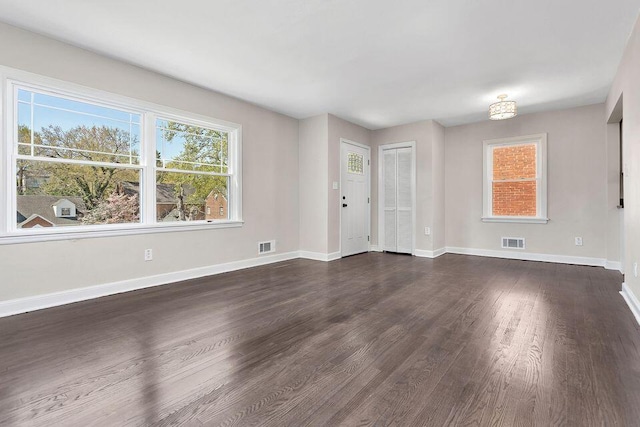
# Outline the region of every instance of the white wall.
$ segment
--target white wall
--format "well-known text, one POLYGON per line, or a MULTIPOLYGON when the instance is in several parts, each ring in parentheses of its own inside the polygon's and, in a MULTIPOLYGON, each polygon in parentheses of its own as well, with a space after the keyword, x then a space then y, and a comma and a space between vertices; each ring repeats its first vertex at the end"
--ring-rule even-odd
MULTIPOLYGON (((432 126, 432 178, 433 198, 431 206, 432 212, 432 233, 431 237, 432 245, 432 250, 436 251, 445 248, 446 244, 446 234, 445 236, 446 224, 445 205, 446 201, 445 197, 445 181, 446 177, 445 164, 445 128, 437 122, 433 121, 432 126)), ((418 229, 418 233, 424 230, 418 229)))
POLYGON ((618 208, 620 201, 620 140, 619 123, 613 123, 611 124, 606 124, 607 152, 607 198, 606 213, 607 217, 606 230, 606 249, 607 259, 610 261, 618 262, 621 258, 620 244, 621 246, 620 232, 621 218, 624 211, 618 208))
POLYGON ((324 114, 299 121, 299 175, 290 177, 291 180, 299 179, 299 190, 300 234, 299 249, 319 254, 327 254, 328 230, 328 214, 327 203, 329 190, 327 185, 328 177, 328 115, 324 114))
POLYGON ((640 261, 640 116, 640 20, 638 20, 629 39, 621 62, 606 102, 606 118, 609 120, 622 96, 622 116, 624 121, 623 132, 623 154, 625 165, 624 189, 625 193, 624 224, 625 236, 624 269, 626 273, 625 282, 637 299, 640 300, 640 277, 636 277, 633 273, 633 264, 640 261))
POLYGON ((170 233, 9 245, 0 245, 0 268, 1 274, 0 301, 182 270, 257 257, 257 241, 276 239, 278 252, 297 251, 299 246, 298 135, 298 121, 236 99, 191 85, 0 23, 0 64, 110 92, 241 124, 243 128, 243 218, 245 223, 242 228, 170 233), (144 248, 154 248, 154 261, 143 262, 144 248))
POLYGON ((607 183, 607 150, 604 105, 599 104, 573 109, 524 115, 505 121, 485 121, 445 129, 445 176, 446 241, 447 247, 500 250, 502 236, 526 238, 526 252, 604 259, 606 255, 607 183), (483 189, 483 140, 535 134, 547 132, 548 136, 548 224, 529 224, 485 223, 481 221, 483 189), (584 246, 575 246, 574 237, 583 237, 584 246))

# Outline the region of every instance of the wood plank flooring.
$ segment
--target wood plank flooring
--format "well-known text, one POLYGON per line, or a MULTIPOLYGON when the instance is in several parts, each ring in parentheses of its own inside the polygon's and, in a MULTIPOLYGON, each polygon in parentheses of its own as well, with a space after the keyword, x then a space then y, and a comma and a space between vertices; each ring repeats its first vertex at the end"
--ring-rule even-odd
POLYGON ((447 254, 434 260, 372 252, 328 263, 296 260, 0 319, 0 426, 222 425, 226 426, 499 425, 640 426, 640 329, 619 293, 621 274, 599 268, 486 258, 447 254))

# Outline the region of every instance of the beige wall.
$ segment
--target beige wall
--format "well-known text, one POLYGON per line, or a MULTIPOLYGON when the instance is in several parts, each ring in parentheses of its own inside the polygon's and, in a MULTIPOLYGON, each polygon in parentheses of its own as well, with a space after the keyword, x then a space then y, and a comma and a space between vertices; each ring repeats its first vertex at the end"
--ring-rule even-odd
MULTIPOLYGON (((436 251, 445 248, 446 244, 446 239, 445 232, 446 228, 445 215, 445 152, 445 128, 437 122, 433 122, 432 127, 432 177, 433 199, 431 206, 433 212, 431 242, 432 240, 432 250, 436 251)), ((418 233, 425 231, 418 228, 418 233)))
POLYGON ((328 214, 327 203, 329 190, 327 185, 328 177, 328 114, 317 116, 300 120, 299 131, 299 189, 300 234, 299 249, 305 251, 326 254, 328 250, 328 214))
POLYGON ((370 145, 370 130, 339 118, 330 114, 324 114, 300 120, 299 156, 300 168, 299 186, 300 198, 300 250, 312 252, 318 255, 336 256, 340 250, 340 189, 333 190, 333 182, 340 184, 340 143, 341 137, 365 145, 370 145))
POLYGON ((607 259, 611 261, 619 261, 621 254, 620 247, 621 243, 620 234, 620 228, 623 211, 618 208, 620 201, 620 167, 619 146, 620 140, 619 123, 606 124, 607 152, 607 200, 606 213, 607 217, 606 230, 606 249, 607 259))
MULTIPOLYGON (((341 210, 340 190, 333 190, 333 182, 340 182, 340 152, 341 148, 340 139, 343 138, 355 142, 369 146, 371 137, 371 131, 367 129, 329 114, 328 117, 328 181, 326 181, 326 186, 328 193, 328 253, 334 253, 340 251, 340 220, 341 210)), ((373 170, 371 172, 371 180, 375 179, 375 174, 373 170)))
POLYGON ((276 239, 278 252, 297 251, 299 246, 298 135, 298 121, 239 100, 206 90, 0 23, 0 64, 138 99, 242 124, 243 128, 243 216, 246 224, 241 228, 169 233, 9 245, 0 245, 0 268, 1 274, 0 301, 182 270, 257 257, 257 241, 276 239), (144 248, 154 249, 154 261, 143 262, 144 248))
POLYGON ((416 238, 416 250, 432 251, 442 248, 444 244, 444 186, 444 128, 438 123, 432 120, 426 120, 379 130, 372 131, 372 170, 376 172, 372 184, 372 200, 373 209, 372 218, 373 244, 379 244, 378 237, 378 217, 377 213, 378 195, 378 149, 380 145, 401 142, 416 141, 416 220, 415 228, 416 238), (424 227, 431 227, 432 233, 428 236, 424 234, 424 227))
POLYGON ((633 273, 633 264, 640 261, 640 178, 640 124, 640 19, 636 24, 627 44, 624 55, 609 93, 606 103, 606 115, 607 120, 611 117, 621 97, 622 97, 623 137, 624 142, 623 150, 625 178, 624 239, 625 282, 634 294, 636 298, 640 299, 640 277, 636 277, 633 273))
POLYGON ((558 111, 524 115, 505 121, 487 121, 445 129, 445 176, 446 241, 447 247, 500 250, 502 236, 526 238, 526 252, 606 259, 607 177, 607 155, 604 104, 558 111), (485 223, 481 221, 483 189, 483 140, 535 134, 547 132, 548 136, 548 224, 527 224, 485 223), (575 246, 574 237, 583 237, 584 246, 575 246))
MULTIPOLYGON (((640 174, 640 151, 640 79, 635 78, 640 72, 640 39, 636 28, 606 104, 523 116, 503 122, 488 121, 445 129, 432 119, 373 132, 327 113, 299 121, 238 100, 163 76, 0 23, 0 64, 79 84, 241 124, 243 128, 243 215, 245 222, 243 228, 168 233, 10 245, 0 245, 0 270, 2 274, 0 301, 195 268, 257 257, 257 241, 276 239, 278 252, 307 251, 322 254, 336 253, 340 246, 340 190, 332 190, 332 183, 340 181, 340 137, 371 146, 372 244, 377 244, 378 146, 388 143, 415 141, 417 170, 416 250, 436 251, 446 246, 479 249, 500 249, 500 236, 526 237, 528 252, 618 260, 618 212, 610 205, 617 199, 615 130, 604 123, 624 91, 625 147, 629 171, 626 190, 627 270, 640 256, 640 184, 633 177, 640 174), (546 132, 549 138, 549 225, 482 223, 482 140, 546 132), (154 248, 154 262, 143 262, 143 249, 154 248), (583 247, 573 245, 576 235, 584 238, 583 247), (431 236, 424 235, 424 227, 431 227, 431 236)), ((630 287, 640 296, 640 279, 629 277, 630 287)))

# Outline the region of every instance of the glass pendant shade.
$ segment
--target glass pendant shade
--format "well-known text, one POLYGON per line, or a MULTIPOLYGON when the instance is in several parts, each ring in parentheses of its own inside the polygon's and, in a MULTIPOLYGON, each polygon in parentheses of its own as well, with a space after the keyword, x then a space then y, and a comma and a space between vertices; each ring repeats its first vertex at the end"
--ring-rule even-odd
POLYGON ((501 95, 497 98, 501 101, 491 104, 489 108, 489 118, 492 120, 502 120, 511 118, 517 116, 517 107, 515 101, 506 101, 507 95, 501 95))

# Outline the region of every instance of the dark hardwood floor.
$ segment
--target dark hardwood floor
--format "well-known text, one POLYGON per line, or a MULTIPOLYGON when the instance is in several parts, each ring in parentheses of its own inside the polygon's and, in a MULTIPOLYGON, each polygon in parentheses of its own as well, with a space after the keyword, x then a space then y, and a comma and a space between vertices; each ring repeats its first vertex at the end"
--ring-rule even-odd
POLYGON ((451 255, 431 260, 398 255, 371 253, 327 263, 296 260, 0 319, 0 425, 78 426, 159 425, 270 425, 274 426, 397 425, 572 425, 640 425, 640 329, 619 293, 621 275, 601 268, 451 255))

